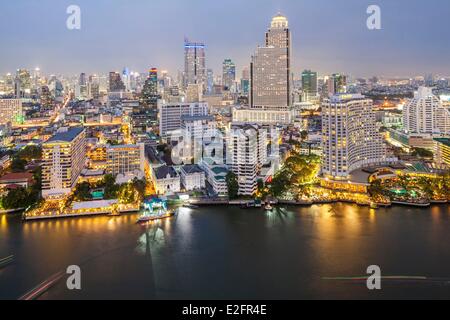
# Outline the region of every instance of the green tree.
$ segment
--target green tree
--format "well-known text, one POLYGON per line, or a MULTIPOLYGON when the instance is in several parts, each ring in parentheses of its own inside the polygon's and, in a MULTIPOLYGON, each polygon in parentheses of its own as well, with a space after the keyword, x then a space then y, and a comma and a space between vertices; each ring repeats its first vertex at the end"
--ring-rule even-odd
POLYGON ((227 175, 226 177, 226 181, 228 190, 228 195, 230 199, 236 199, 238 196, 239 188, 239 184, 237 179, 237 175, 233 172, 230 171, 227 175))
POLYGON ((108 174, 104 176, 102 183, 102 185, 105 189, 104 198, 108 200, 111 199, 116 199, 118 194, 119 188, 120 188, 115 182, 115 178, 112 174, 108 174))
POLYGON ((74 193, 75 200, 80 201, 87 201, 92 200, 92 196, 90 190, 91 192, 91 187, 89 183, 87 182, 82 182, 76 186, 74 193))
POLYGON ((25 170, 25 166, 27 165, 27 161, 20 158, 16 156, 16 157, 13 158, 11 165, 11 170, 16 173, 19 172, 24 172, 25 170))
POLYGON ((38 146, 30 145, 29 145, 19 151, 17 155, 20 159, 28 161, 34 160, 38 160, 42 159, 42 148, 38 146))

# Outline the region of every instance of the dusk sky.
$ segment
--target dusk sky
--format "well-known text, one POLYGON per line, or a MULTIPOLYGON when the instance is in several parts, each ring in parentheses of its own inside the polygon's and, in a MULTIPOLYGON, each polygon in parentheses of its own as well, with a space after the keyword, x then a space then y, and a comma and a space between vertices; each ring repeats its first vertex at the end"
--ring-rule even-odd
POLYGON ((218 73, 224 58, 232 58, 236 63, 239 71, 250 62, 250 57, 258 44, 263 44, 264 34, 273 15, 280 11, 288 17, 293 39, 293 69, 296 75, 304 68, 316 70, 321 74, 343 72, 357 76, 383 75, 388 76, 410 76, 431 73, 444 76, 450 75, 450 44, 448 40, 450 4, 449 0, 337 0, 156 0, 16 0, 2 1, 0 11, 0 73, 13 72, 19 67, 32 68, 38 66, 46 73, 73 74, 82 72, 91 73, 103 73, 128 67, 132 70, 143 72, 151 67, 166 69, 173 75, 183 67, 183 40, 185 36, 193 40, 205 42, 207 46, 207 65, 218 73), (366 26, 367 15, 366 10, 369 4, 378 4, 382 11, 382 30, 369 31, 366 26), (72 4, 81 6, 82 29, 71 31, 66 28, 66 8, 72 4))

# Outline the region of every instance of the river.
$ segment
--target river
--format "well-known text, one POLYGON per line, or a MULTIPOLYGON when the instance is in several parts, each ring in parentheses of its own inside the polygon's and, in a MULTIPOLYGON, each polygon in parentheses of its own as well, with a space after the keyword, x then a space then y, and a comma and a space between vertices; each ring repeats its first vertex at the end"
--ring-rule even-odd
POLYGON ((308 207, 280 207, 269 213, 259 209, 243 210, 236 207, 206 207, 198 209, 181 209, 178 216, 144 226, 136 225, 136 214, 113 217, 104 216, 28 222, 23 223, 18 215, 0 215, 0 259, 14 254, 14 262, 0 270, 0 299, 16 299, 56 273, 63 271, 70 265, 80 265, 82 290, 68 291, 64 278, 42 295, 39 299, 351 299, 382 299, 450 298, 450 206, 435 206, 426 209, 395 206, 391 208, 375 210, 348 204, 333 204, 308 207), (368 291, 365 281, 347 281, 323 279, 327 277, 346 277, 365 276, 369 265, 379 265, 383 276, 427 276, 427 281, 382 281, 382 290, 368 291))

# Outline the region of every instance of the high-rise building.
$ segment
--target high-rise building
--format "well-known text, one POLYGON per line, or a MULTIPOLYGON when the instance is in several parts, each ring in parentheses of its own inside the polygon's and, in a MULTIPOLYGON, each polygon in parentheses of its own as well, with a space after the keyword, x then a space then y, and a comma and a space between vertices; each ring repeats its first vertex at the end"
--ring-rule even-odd
POLYGON ((158 88, 158 72, 157 68, 152 68, 149 72, 148 76, 144 84, 141 94, 142 99, 141 100, 144 105, 149 106, 154 105, 155 107, 158 99, 159 99, 158 88))
POLYGON ((261 126, 254 124, 232 123, 228 137, 227 156, 227 164, 231 165, 231 170, 237 175, 239 187, 239 195, 253 195, 256 190, 258 177, 261 171, 262 166, 267 162, 267 132, 261 126))
POLYGON ((326 87, 329 98, 330 97, 337 94, 346 93, 347 89, 347 78, 345 75, 339 74, 332 74, 328 79, 326 87))
POLYGON ((251 108, 262 109, 287 109, 291 104, 291 91, 292 87, 291 64, 291 34, 288 25, 288 19, 279 13, 272 20, 271 25, 266 34, 265 46, 257 49, 252 59, 250 71, 251 78, 250 85, 250 104, 251 108))
POLYGON ((317 72, 314 72, 310 70, 304 70, 301 75, 302 79, 302 83, 303 97, 302 101, 309 101, 311 97, 316 97, 318 92, 318 83, 317 72))
POLYGON ((214 73, 212 69, 207 69, 207 90, 206 90, 208 94, 212 94, 214 85, 214 73))
POLYGON ((106 151, 107 168, 107 172, 115 176, 119 174, 126 175, 134 174, 137 176, 144 173, 144 165, 145 161, 144 144, 137 144, 135 145, 121 145, 107 146, 106 151))
POLYGON ((190 84, 197 84, 202 85, 203 92, 205 92, 207 83, 206 68, 206 58, 205 51, 206 47, 204 43, 189 42, 186 38, 184 47, 185 53, 185 60, 184 83, 184 89, 190 84))
POLYGON ((11 123, 15 124, 23 121, 23 116, 22 103, 21 99, 0 99, 0 125, 11 123))
POLYGON ((409 134, 429 134, 433 135, 450 134, 450 110, 444 106, 438 97, 433 94, 432 88, 424 87, 420 87, 414 95, 414 98, 405 105, 403 109, 403 121, 405 132, 409 134))
POLYGON ((15 84, 15 97, 19 99, 19 98, 23 98, 30 97, 31 93, 32 85, 31 76, 29 71, 25 69, 18 69, 16 73, 15 84))
POLYGON ((373 110, 373 101, 361 95, 357 94, 355 95, 336 95, 324 100, 322 104, 322 145, 323 151, 322 172, 325 177, 338 180, 349 179, 350 173, 363 167, 392 161, 386 157, 386 150, 381 135, 378 131, 376 124, 375 114, 373 110))
POLYGON ((118 92, 125 91, 125 89, 126 89, 121 77, 120 73, 116 72, 110 72, 109 75, 109 91, 112 92, 118 92))
POLYGON ((50 91, 48 86, 42 86, 40 91, 40 95, 41 111, 44 110, 52 110, 53 108, 53 99, 50 91))
POLYGON ((225 59, 223 63, 223 70, 222 83, 225 91, 230 91, 234 84, 236 80, 236 67, 234 62, 230 59, 225 59))
POLYGON ((84 167, 85 162, 86 148, 85 130, 81 127, 75 127, 73 128, 61 128, 56 134, 43 144, 42 151, 42 156, 43 160, 42 167, 42 195, 46 198, 58 198, 68 194, 77 182, 79 176, 84 167))
POLYGON ((161 137, 166 138, 170 136, 171 132, 178 130, 181 130, 182 118, 184 116, 203 116, 208 115, 208 105, 206 102, 190 103, 167 103, 160 100, 158 103, 159 117, 159 121, 160 133, 161 137))

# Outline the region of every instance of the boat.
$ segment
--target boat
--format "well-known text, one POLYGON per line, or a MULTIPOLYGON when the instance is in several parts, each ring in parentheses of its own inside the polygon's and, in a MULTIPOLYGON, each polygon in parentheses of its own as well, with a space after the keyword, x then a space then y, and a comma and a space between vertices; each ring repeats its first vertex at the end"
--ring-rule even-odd
POLYGON ((144 223, 146 222, 158 220, 165 219, 175 216, 176 211, 170 211, 165 214, 161 215, 144 215, 140 217, 139 218, 137 222, 140 223, 144 223))
POLYGON ((370 204, 370 208, 373 209, 378 209, 378 205, 374 202, 371 202, 370 204))
POLYGON ((273 210, 273 208, 270 203, 268 203, 264 206, 264 210, 269 211, 273 210))
POLYGON ((159 198, 151 198, 144 201, 144 211, 142 215, 138 218, 137 223, 142 223, 169 218, 174 216, 178 210, 169 210, 167 207, 167 201, 159 198))

